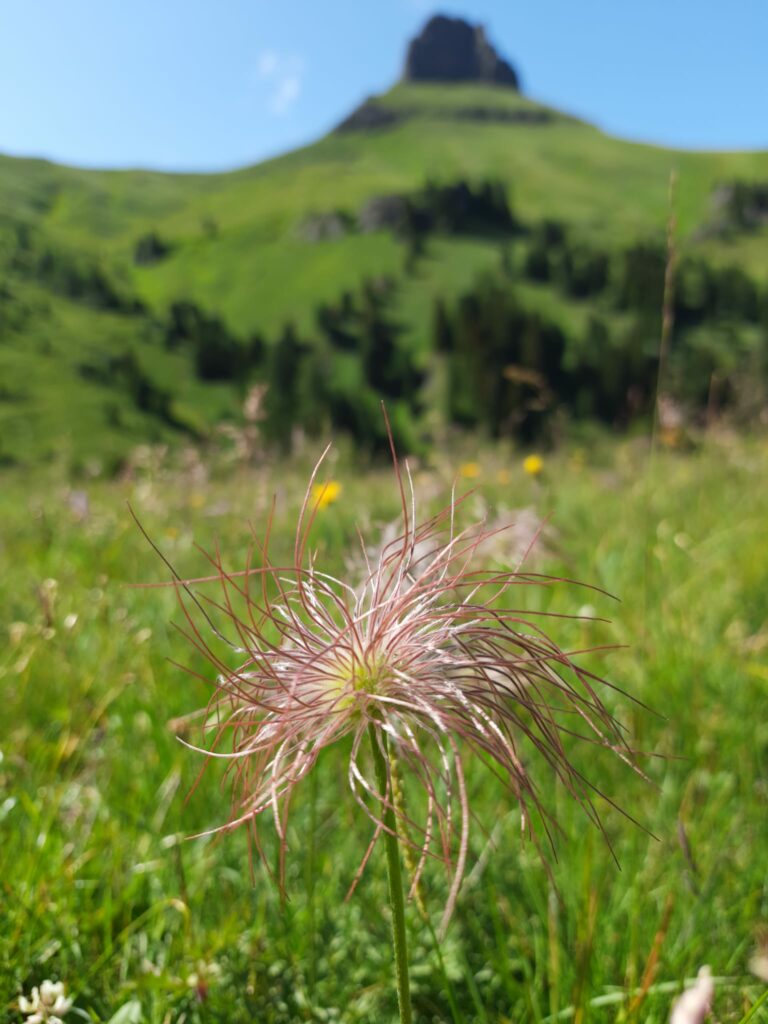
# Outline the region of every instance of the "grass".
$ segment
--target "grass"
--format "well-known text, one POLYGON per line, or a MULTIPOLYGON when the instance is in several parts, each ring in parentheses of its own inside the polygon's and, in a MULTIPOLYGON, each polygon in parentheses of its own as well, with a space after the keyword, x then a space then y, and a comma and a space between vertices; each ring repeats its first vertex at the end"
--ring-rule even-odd
MULTIPOLYGON (((172 389, 174 405, 186 423, 200 423, 203 429, 237 415, 243 398, 233 386, 200 382, 187 355, 169 352, 158 340, 150 323, 112 313, 90 309, 61 299, 49 308, 45 320, 28 323, 23 334, 0 346, 0 457, 23 466, 54 462, 71 469, 92 461, 113 468, 134 447, 143 443, 178 442, 186 437, 157 418, 143 415, 116 381, 94 383, 83 376, 82 366, 103 367, 109 356, 132 350, 153 382, 172 389)), ((29 287, 20 293, 28 303, 45 302, 42 290, 29 287)))
MULTIPOLYGON (((61 479, 7 475, 0 496, 0 618, 7 633, 0 652, 4 713, 0 726, 0 1022, 20 1021, 15 998, 46 977, 64 979, 87 1019, 106 1022, 123 1006, 123 1021, 354 1022, 394 1020, 383 847, 376 853, 353 900, 341 902, 369 834, 347 793, 341 758, 326 757, 293 810, 285 907, 260 868, 251 881, 244 835, 185 842, 182 837, 225 820, 227 804, 215 766, 185 803, 201 763, 177 742, 169 723, 206 702, 208 686, 173 667, 169 658, 201 667, 174 628, 175 602, 167 591, 132 589, 126 583, 163 579, 163 568, 129 519, 127 500, 182 573, 194 573, 202 564, 193 542, 209 547, 218 535, 231 565, 245 559, 249 520, 263 524, 273 492, 277 494, 276 547, 285 550, 310 465, 299 458, 289 466, 138 471, 131 480, 83 484, 89 506, 61 479)), ((554 531, 536 568, 582 579, 620 596, 621 602, 561 586, 536 599, 548 610, 573 614, 587 604, 613 624, 562 624, 556 635, 576 648, 612 642, 627 646, 597 661, 613 680, 657 712, 610 697, 640 746, 665 757, 647 760, 650 786, 607 757, 574 750, 590 777, 657 838, 605 807, 604 820, 621 869, 600 837, 556 787, 542 787, 563 828, 552 880, 519 836, 519 817, 485 771, 471 772, 469 783, 480 820, 495 842, 474 828, 470 875, 440 955, 413 906, 408 913, 416 1020, 666 1022, 672 995, 705 962, 719 979, 715 1007, 719 1021, 744 1020, 763 992, 746 969, 758 926, 768 918, 764 863, 768 731, 762 714, 768 683, 768 537, 768 446, 764 440, 721 437, 686 453, 662 450, 650 464, 643 442, 601 442, 548 456, 540 481, 523 475, 520 454, 499 448, 442 455, 415 475, 425 507, 445 496, 460 463, 478 461, 476 511, 551 513, 554 531)), ((343 485, 340 500, 322 511, 314 537, 320 560, 340 572, 358 521, 367 532, 394 517, 398 506, 390 469, 359 471, 342 457, 328 470, 343 485)), ((436 870, 424 890, 427 906, 436 921, 446 892, 436 870)), ((265 821, 267 855, 277 853, 265 821)), ((764 1001, 750 1020, 768 1020, 764 1001)))

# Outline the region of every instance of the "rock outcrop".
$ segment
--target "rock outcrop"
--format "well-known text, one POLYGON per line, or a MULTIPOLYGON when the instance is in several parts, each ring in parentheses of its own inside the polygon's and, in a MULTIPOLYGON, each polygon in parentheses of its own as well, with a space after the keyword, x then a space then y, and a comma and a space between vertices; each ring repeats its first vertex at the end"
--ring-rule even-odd
POLYGON ((358 217, 358 225, 361 232, 368 233, 387 229, 398 230, 404 226, 408 212, 408 202, 406 197, 395 194, 372 197, 361 210, 358 217))
POLYGON ((518 76, 510 64, 500 57, 488 40, 482 26, 474 26, 462 19, 437 15, 430 19, 416 38, 411 41, 407 54, 403 80, 411 82, 461 82, 474 81, 507 86, 515 89, 519 88, 518 76))
POLYGON ((762 230, 768 227, 768 181, 748 181, 737 180, 719 183, 710 194, 710 217, 694 234, 694 239, 700 241, 711 239, 724 239, 741 234, 762 230))
POLYGON ((300 223, 297 233, 300 239, 311 243, 316 243, 335 240, 344 237, 348 232, 351 226, 349 220, 342 212, 333 211, 325 213, 311 214, 300 223))
POLYGON ((337 126, 336 131, 340 132, 357 131, 369 131, 377 129, 390 127, 402 119, 402 115, 396 111, 377 103, 375 97, 368 98, 349 115, 337 126))

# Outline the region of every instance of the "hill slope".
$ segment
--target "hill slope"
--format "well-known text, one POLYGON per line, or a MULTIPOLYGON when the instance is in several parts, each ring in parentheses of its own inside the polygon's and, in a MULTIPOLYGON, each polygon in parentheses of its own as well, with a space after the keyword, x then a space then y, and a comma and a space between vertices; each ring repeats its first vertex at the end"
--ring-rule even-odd
MULTIPOLYGON (((355 225, 360 211, 374 196, 414 196, 431 179, 441 182, 496 180, 508 188, 515 216, 527 224, 556 219, 587 244, 613 250, 664 231, 670 170, 679 174, 676 202, 681 246, 717 265, 737 263, 760 283, 768 276, 768 238, 764 227, 696 240, 712 217, 712 192, 722 181, 768 181, 768 153, 705 153, 675 152, 613 139, 594 127, 534 103, 511 90, 487 85, 401 84, 368 104, 344 127, 312 145, 257 166, 224 175, 171 175, 142 171, 85 171, 32 160, 0 159, 0 456, 21 463, 47 457, 118 457, 141 439, 169 439, 186 432, 201 436, 222 416, 237 415, 243 381, 207 383, 196 371, 188 349, 169 345, 165 326, 172 303, 189 299, 241 344, 256 332, 270 342, 289 319, 307 333, 313 329, 317 304, 335 301, 367 277, 389 275, 399 282, 393 307, 410 347, 424 350, 434 296, 455 297, 485 268, 497 267, 504 241, 492 232, 436 233, 416 265, 408 262, 404 239, 394 230, 362 231, 355 225), (119 363, 131 351, 139 373, 119 363)), ((572 324, 590 308, 550 287, 521 284, 529 299, 572 324)))

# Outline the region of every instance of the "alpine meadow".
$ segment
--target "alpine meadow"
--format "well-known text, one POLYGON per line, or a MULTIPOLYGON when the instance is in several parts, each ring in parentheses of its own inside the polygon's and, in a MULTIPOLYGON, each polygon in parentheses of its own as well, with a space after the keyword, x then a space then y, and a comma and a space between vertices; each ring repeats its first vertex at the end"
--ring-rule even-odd
POLYGON ((768 151, 675 150, 623 140, 528 96, 516 69, 473 19, 433 15, 408 43, 400 81, 351 108, 331 132, 298 150, 227 173, 95 170, 0 154, 0 971, 0 1024, 421 1023, 439 1024, 768 1023, 768 151))

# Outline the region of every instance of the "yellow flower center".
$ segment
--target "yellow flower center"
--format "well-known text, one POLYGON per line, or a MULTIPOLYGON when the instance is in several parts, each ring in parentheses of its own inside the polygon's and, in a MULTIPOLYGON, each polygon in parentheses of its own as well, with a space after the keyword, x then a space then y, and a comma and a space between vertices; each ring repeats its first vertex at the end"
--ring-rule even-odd
POLYGON ((357 695, 381 693, 391 675, 391 669, 384 659, 380 657, 372 659, 345 655, 326 673, 327 691, 330 697, 336 701, 338 709, 348 709, 354 702, 357 695))

